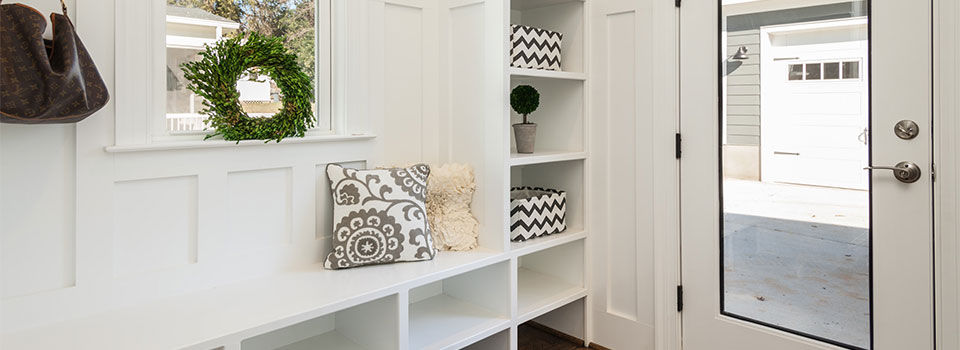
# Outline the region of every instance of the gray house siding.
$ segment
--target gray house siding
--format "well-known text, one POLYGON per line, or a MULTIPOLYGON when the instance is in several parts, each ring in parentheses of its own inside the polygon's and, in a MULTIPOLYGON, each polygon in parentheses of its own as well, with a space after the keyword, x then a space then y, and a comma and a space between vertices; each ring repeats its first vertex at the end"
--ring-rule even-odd
POLYGON ((760 67, 761 55, 759 35, 759 29, 752 29, 727 33, 727 57, 734 55, 740 46, 747 46, 749 57, 745 60, 727 62, 727 69, 729 73, 726 78, 727 98, 726 104, 727 126, 727 143, 733 145, 759 145, 760 141, 760 67))
POLYGON ((760 142, 760 65, 762 54, 760 47, 760 27, 772 25, 798 23, 865 16, 867 12, 866 1, 854 1, 850 2, 731 16, 727 17, 727 36, 726 57, 732 57, 742 45, 748 49, 748 60, 727 60, 726 85, 727 103, 726 107, 727 123, 727 145, 759 146, 760 142))

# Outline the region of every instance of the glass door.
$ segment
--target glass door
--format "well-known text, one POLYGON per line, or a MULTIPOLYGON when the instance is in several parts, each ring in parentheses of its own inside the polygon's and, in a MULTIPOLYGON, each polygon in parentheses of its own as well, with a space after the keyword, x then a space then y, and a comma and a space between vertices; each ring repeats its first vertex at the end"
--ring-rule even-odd
POLYGON ((800 349, 823 348, 872 349, 927 349, 932 342, 932 219, 930 165, 930 4, 857 1, 705 1, 686 1, 681 9, 681 128, 685 140, 681 171, 683 281, 687 308, 682 316, 685 349, 800 349), (693 105, 682 102, 715 97, 715 106, 693 105), (909 65, 914 75, 904 75, 893 70, 909 65), (716 67, 708 75, 704 66, 716 67))

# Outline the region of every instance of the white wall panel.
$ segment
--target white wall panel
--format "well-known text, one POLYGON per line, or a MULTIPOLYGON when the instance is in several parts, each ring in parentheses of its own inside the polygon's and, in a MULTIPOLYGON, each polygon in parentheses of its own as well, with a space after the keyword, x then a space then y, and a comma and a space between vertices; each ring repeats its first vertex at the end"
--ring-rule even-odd
POLYGON ((421 161, 423 157, 422 143, 414 140, 421 140, 424 135, 424 59, 423 55, 424 17, 422 8, 386 3, 384 11, 384 131, 381 136, 382 143, 389 146, 384 148, 384 159, 395 165, 421 161))
POLYGON ((2 197, 0 202, 4 218, 2 225, 2 269, 3 299, 73 286, 76 278, 76 245, 75 238, 76 194, 76 182, 75 128, 71 125, 49 125, 39 126, 5 125, 2 130, 0 149, 2 153, 2 197))
POLYGON ((197 229, 198 207, 197 178, 193 176, 120 182, 116 183, 114 192, 115 214, 115 222, 113 234, 114 274, 119 277, 143 273, 166 268, 180 267, 197 262, 197 229))
POLYGON ((291 243, 292 239, 291 225, 292 197, 291 175, 293 171, 289 168, 234 172, 228 174, 227 221, 224 225, 230 228, 218 238, 219 243, 225 248, 228 255, 236 253, 261 250, 269 247, 291 243))
POLYGON ((607 290, 607 312, 635 321, 640 317, 638 308, 639 268, 637 258, 638 253, 640 225, 644 222, 644 213, 638 211, 639 202, 643 199, 638 195, 638 138, 636 134, 637 122, 636 52, 635 13, 627 12, 607 16, 609 33, 620 33, 611 36, 607 50, 607 67, 618 74, 611 74, 608 78, 609 97, 606 102, 612 122, 608 126, 609 140, 616 140, 616 145, 611 142, 605 148, 610 158, 608 187, 607 192, 609 201, 606 221, 610 223, 605 244, 608 251, 607 260, 607 283, 611 284, 607 290))

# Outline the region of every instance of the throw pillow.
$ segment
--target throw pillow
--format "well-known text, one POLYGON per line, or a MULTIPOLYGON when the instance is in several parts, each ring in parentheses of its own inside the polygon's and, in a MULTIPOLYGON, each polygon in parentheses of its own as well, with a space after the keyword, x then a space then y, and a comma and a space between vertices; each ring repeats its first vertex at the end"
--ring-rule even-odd
POLYGON ((405 168, 366 170, 350 169, 331 163, 326 170, 330 182, 334 204, 332 250, 327 257, 324 266, 329 269, 340 269, 368 265, 407 261, 430 260, 436 255, 425 209, 425 201, 427 194, 427 180, 430 173, 429 165, 420 164, 405 168))
POLYGON ((427 215, 436 245, 441 250, 461 251, 474 249, 478 246, 479 224, 477 219, 472 215, 470 206, 476 189, 473 169, 469 165, 461 164, 446 164, 434 168, 429 176, 427 198, 427 215))

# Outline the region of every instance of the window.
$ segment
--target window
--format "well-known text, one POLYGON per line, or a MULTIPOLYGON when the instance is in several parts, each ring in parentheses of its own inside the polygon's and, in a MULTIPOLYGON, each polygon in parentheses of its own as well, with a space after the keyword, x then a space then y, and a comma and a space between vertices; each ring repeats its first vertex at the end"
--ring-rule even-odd
MULTIPOLYGON (((320 71, 329 65, 329 58, 323 57, 318 53, 330 51, 318 49, 330 40, 321 40, 317 33, 328 34, 330 30, 321 30, 321 24, 328 15, 330 11, 321 11, 320 6, 329 6, 329 0, 230 0, 216 1, 194 0, 160 0, 166 2, 165 30, 166 72, 165 110, 161 134, 165 133, 169 135, 202 133, 205 128, 203 109, 203 100, 187 89, 188 84, 180 68, 181 64, 195 59, 204 46, 224 39, 251 32, 255 32, 266 35, 283 37, 288 50, 297 55, 304 72, 313 79, 317 97, 314 103, 314 111, 319 129, 329 130, 329 99, 320 95, 330 91, 321 84, 329 84, 316 77, 329 76, 320 71)), ((242 108, 250 116, 269 117, 281 109, 281 93, 275 82, 268 76, 251 71, 236 82, 242 108)))
POLYGON ((788 65, 787 77, 789 81, 807 81, 814 80, 818 81, 825 80, 851 80, 860 78, 860 61, 835 61, 831 62, 799 63, 788 65))
POLYGON ((829 62, 823 64, 823 79, 840 79, 840 62, 829 62))
POLYGON ((790 64, 789 67, 788 80, 794 81, 795 80, 803 80, 804 74, 804 68, 802 64, 790 64))
POLYGON ((860 74, 859 61, 848 61, 843 63, 843 79, 860 79, 860 74))
POLYGON ((821 79, 821 63, 815 63, 813 64, 806 64, 805 67, 806 73, 805 80, 817 80, 821 79))

